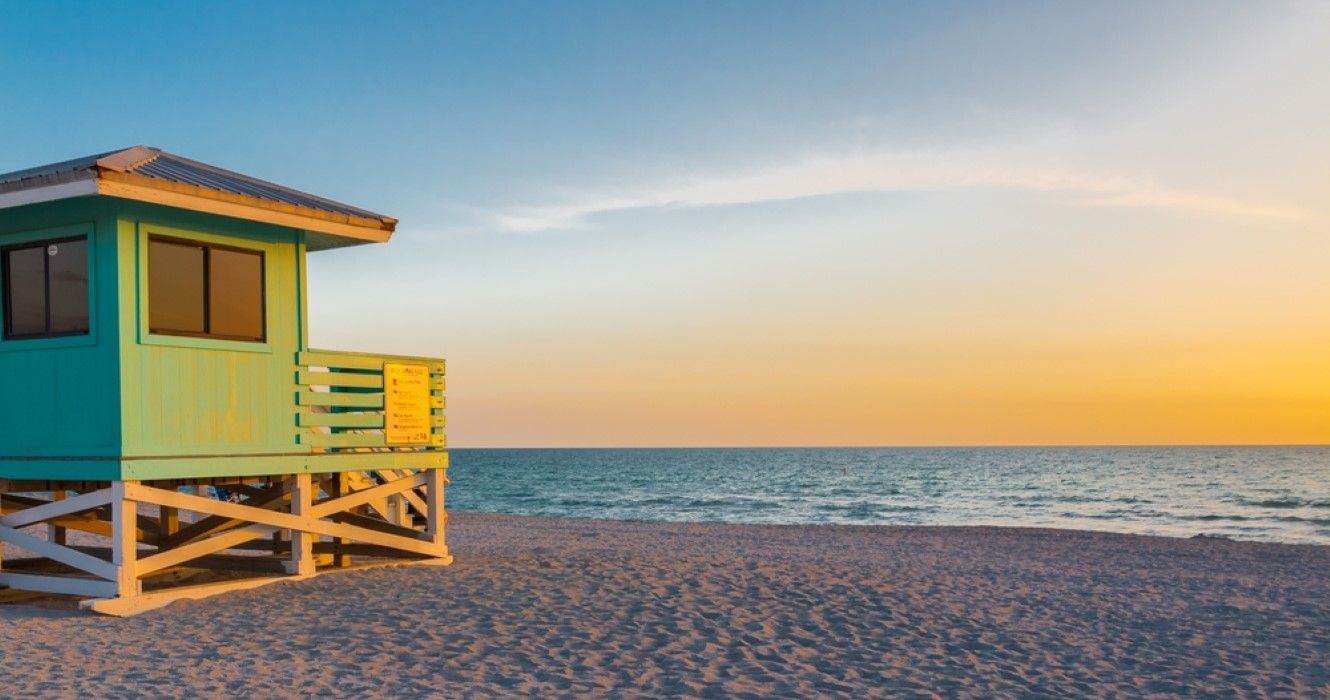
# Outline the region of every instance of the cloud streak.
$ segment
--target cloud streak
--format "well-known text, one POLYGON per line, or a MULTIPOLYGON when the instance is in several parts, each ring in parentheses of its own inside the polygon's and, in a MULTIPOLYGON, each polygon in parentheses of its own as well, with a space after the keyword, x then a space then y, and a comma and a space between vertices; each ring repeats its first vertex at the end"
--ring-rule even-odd
POLYGON ((925 192, 975 190, 1008 190, 1046 193, 1066 198, 1073 203, 1086 206, 1158 208, 1218 217, 1296 220, 1304 216, 1298 209, 1284 205, 1167 188, 1148 178, 1067 170, 993 159, 926 154, 822 156, 741 174, 697 177, 656 188, 588 193, 561 203, 513 208, 492 214, 493 222, 501 229, 513 232, 533 232, 586 227, 596 215, 642 209, 748 205, 851 193, 925 192))

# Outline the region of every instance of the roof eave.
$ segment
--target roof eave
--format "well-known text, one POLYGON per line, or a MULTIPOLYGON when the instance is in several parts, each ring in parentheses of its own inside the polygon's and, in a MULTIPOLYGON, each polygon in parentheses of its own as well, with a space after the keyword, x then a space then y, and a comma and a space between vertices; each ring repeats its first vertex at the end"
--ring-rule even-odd
POLYGON ((52 176, 23 181, 21 188, 0 188, 0 209, 85 196, 102 195, 267 223, 330 235, 344 240, 343 245, 387 242, 396 228, 397 219, 387 217, 375 219, 322 211, 296 205, 140 176, 99 166, 93 170, 69 171, 52 176))

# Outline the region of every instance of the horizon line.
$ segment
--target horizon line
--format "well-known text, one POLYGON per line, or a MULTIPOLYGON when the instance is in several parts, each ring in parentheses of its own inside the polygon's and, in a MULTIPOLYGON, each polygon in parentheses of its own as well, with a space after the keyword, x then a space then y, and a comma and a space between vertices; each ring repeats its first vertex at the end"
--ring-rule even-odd
POLYGON ((614 445, 584 446, 461 446, 445 448, 449 450, 497 450, 501 449, 518 450, 567 450, 590 449, 649 450, 672 449, 1034 449, 1057 448, 1079 449, 1102 448, 1257 448, 1330 447, 1330 442, 1311 442, 1307 443, 1083 443, 1011 444, 903 444, 791 445, 638 445, 634 446, 614 445))

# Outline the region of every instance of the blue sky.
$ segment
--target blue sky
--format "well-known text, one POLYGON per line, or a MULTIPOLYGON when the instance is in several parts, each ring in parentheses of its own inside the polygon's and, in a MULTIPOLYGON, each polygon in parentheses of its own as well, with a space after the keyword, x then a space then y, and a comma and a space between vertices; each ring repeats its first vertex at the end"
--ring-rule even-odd
POLYGON ((343 349, 446 355, 452 360, 452 427, 456 444, 743 444, 1223 441, 1308 440, 1327 408, 1308 387, 1330 386, 1326 365, 1311 358, 1330 316, 1327 237, 1330 8, 1326 3, 757 3, 0 3, 0 171, 143 143, 392 215, 403 221, 392 245, 325 253, 311 262, 315 344, 343 349), (1197 400, 1234 409, 1166 433, 1130 416, 1193 415, 1197 400), (349 324, 339 310, 363 305, 367 289, 401 302, 349 324), (1236 387, 1231 376, 1275 364, 1288 374, 1236 387), (1251 432, 1230 431, 1274 402, 1280 407, 1251 432), (1196 370, 1196 348, 1210 348, 1213 358, 1196 370))

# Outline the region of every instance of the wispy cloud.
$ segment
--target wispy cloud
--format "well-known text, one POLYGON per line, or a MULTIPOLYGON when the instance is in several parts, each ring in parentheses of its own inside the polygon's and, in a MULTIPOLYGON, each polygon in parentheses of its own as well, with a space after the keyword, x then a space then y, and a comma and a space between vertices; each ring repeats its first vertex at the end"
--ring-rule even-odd
POLYGON ((1161 208, 1229 218, 1299 219, 1303 213, 1291 206, 1175 189, 1160 185, 1153 178, 1075 171, 996 159, 919 153, 911 154, 817 157, 746 173, 694 177, 676 183, 650 188, 585 193, 558 203, 513 208, 492 214, 494 222, 502 229, 521 233, 584 227, 598 214, 650 208, 688 208, 727 205, 745 205, 851 193, 1006 189, 1058 194, 1079 205, 1094 206, 1161 208))

